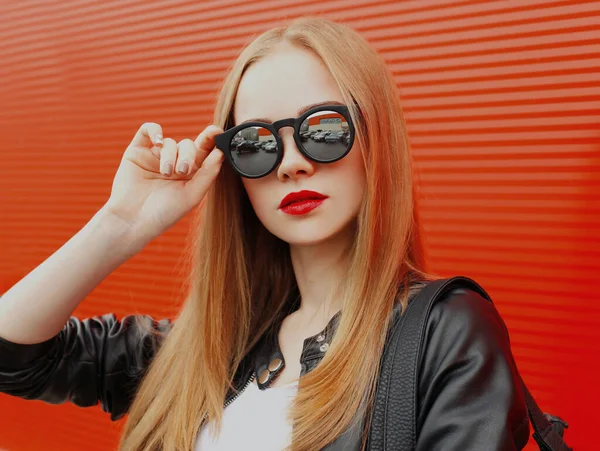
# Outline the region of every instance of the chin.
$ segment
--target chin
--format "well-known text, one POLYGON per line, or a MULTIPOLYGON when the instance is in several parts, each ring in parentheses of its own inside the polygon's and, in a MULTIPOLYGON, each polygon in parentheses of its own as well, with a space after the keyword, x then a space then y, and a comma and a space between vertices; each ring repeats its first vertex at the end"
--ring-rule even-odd
POLYGON ((269 230, 276 236, 287 243, 294 246, 309 246, 323 243, 333 238, 344 229, 347 224, 343 223, 337 224, 327 224, 327 228, 319 221, 309 224, 300 222, 291 226, 288 223, 287 227, 278 224, 276 228, 269 230))
POLYGON ((327 235, 316 236, 318 237, 312 236, 298 236, 300 235, 291 236, 288 232, 285 236, 281 236, 280 238, 287 243, 292 246, 313 246, 327 241, 331 237, 327 235))

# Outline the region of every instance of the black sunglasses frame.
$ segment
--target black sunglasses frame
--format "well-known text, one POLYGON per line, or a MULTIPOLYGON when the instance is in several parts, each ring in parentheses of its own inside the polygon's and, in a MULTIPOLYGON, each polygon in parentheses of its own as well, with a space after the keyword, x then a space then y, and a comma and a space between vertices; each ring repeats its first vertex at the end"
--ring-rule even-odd
POLYGON ((339 160, 347 155, 353 146, 355 133, 354 125, 347 106, 345 105, 321 105, 307 111, 297 118, 288 118, 279 120, 272 123, 267 123, 255 121, 243 123, 233 127, 222 133, 215 136, 215 144, 225 155, 230 165, 240 176, 251 179, 265 177, 278 167, 283 158, 283 142, 278 132, 282 127, 293 127, 294 131, 293 136, 297 147, 302 154, 307 158, 317 163, 332 163, 339 160), (344 116, 348 124, 349 138, 346 151, 341 155, 329 160, 320 160, 310 155, 305 149, 300 138, 300 127, 305 120, 311 115, 320 111, 333 111, 339 113, 344 116), (235 164, 232 159, 230 145, 233 138, 239 131, 254 126, 259 126, 265 128, 271 132, 275 138, 277 146, 277 157, 275 162, 271 168, 262 174, 256 175, 247 174, 240 170, 235 164))

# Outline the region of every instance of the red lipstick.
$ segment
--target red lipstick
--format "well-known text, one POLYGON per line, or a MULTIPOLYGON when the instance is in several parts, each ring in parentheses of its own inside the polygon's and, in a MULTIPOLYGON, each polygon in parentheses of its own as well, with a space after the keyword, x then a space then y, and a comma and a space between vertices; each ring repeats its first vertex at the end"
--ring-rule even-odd
POLYGON ((308 190, 301 190, 303 191, 291 193, 284 197, 281 202, 279 208, 285 213, 293 215, 299 215, 307 213, 320 205, 327 196, 317 192, 308 190))

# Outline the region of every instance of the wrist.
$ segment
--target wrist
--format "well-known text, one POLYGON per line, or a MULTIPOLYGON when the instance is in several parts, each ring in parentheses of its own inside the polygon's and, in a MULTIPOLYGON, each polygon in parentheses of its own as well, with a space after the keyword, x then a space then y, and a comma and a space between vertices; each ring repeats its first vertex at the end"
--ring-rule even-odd
POLYGON ((103 207, 94 215, 90 222, 100 231, 107 246, 113 249, 121 249, 127 258, 134 255, 141 251, 147 243, 147 240, 139 234, 131 224, 116 214, 103 207))

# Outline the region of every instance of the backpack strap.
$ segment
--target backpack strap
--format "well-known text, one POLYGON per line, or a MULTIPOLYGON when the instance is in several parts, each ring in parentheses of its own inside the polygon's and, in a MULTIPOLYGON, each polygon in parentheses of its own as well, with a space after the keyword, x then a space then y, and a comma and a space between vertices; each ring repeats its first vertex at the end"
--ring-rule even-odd
MULTIPOLYGON (((476 292, 491 303, 491 298, 485 290, 471 278, 460 276, 450 278, 435 280, 427 283, 409 304, 404 314, 395 320, 388 350, 384 356, 382 363, 380 384, 382 391, 376 394, 373 416, 373 428, 369 437, 370 446, 380 446, 372 449, 387 449, 386 445, 398 450, 415 450, 416 444, 418 374, 421 351, 425 338, 427 321, 433 305, 449 291, 458 288, 466 288, 476 292), (402 415, 389 406, 400 406, 402 415), (384 424, 381 429, 377 424, 384 424)), ((542 451, 573 451, 562 440, 562 429, 568 425, 559 418, 543 414, 521 379, 530 418, 535 432, 533 436, 542 451)))
POLYGON ((564 429, 568 428, 568 424, 560 418, 542 412, 523 381, 522 384, 528 409, 529 417, 534 429, 533 437, 542 451, 572 451, 572 448, 568 447, 563 438, 564 429))

